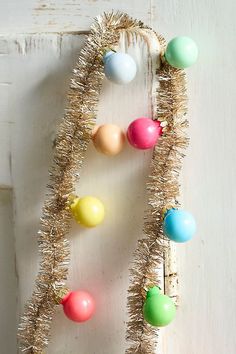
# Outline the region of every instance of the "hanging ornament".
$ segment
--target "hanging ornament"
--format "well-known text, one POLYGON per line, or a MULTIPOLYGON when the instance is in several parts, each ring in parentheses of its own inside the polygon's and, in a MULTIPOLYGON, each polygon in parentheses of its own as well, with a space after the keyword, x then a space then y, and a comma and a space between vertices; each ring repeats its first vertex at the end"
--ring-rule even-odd
POLYGON ((80 290, 70 292, 62 299, 61 304, 63 305, 63 309, 66 316, 71 320, 75 322, 84 322, 90 319, 93 315, 95 311, 95 302, 93 298, 88 292, 80 290))
POLYGON ((198 55, 198 49, 196 44, 191 38, 184 36, 180 36, 172 39, 168 44, 165 53, 165 57, 168 63, 175 68, 184 69, 191 66, 192 65, 197 61, 198 55))
POLYGON ((81 198, 77 197, 76 197, 72 200, 70 204, 70 208, 75 219, 78 223, 85 227, 94 227, 102 223, 104 219, 105 215, 105 211, 103 203, 98 199, 94 197, 90 196, 86 196, 81 198))
POLYGON ((175 305, 170 297, 166 295, 160 294, 160 291, 158 287, 152 287, 147 293, 143 308, 144 319, 153 326, 158 327, 162 327, 168 325, 175 317, 176 310, 175 305))
POLYGON ((168 210, 165 215, 163 223, 163 230, 165 235, 172 241, 178 242, 181 243, 188 241, 192 238, 196 231, 196 223, 194 218, 191 213, 188 212, 183 210, 176 209, 172 209, 168 210))
POLYGON ((104 56, 103 58, 104 66, 104 71, 107 78, 111 81, 116 84, 126 84, 130 82, 134 79, 135 76, 137 71, 137 67, 135 62, 133 58, 129 55, 125 53, 121 53, 112 51, 108 51, 104 56))
POLYGON ((141 117, 133 121, 129 126, 127 132, 127 137, 130 144, 134 147, 138 149, 149 149, 154 147, 162 133, 162 129, 159 121, 150 119, 150 118, 141 117))
POLYGON ((93 133, 93 137, 92 137, 95 148, 100 152, 107 155, 112 156, 116 155, 121 152, 124 146, 125 142, 125 134, 123 131, 119 126, 111 124, 107 124, 96 127, 93 133))

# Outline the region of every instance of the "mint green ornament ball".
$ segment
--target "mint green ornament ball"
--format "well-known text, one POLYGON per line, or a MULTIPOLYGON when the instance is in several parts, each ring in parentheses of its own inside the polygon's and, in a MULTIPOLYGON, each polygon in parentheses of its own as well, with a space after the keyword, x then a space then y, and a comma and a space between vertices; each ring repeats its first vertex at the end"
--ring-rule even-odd
POLYGON ((194 64, 197 60, 198 56, 198 48, 196 44, 191 38, 184 36, 180 36, 174 38, 168 43, 165 54, 165 58, 170 65, 176 68, 183 69, 189 67, 194 64))
POLYGON ((160 291, 158 287, 152 287, 147 293, 146 299, 143 307, 143 311, 144 319, 150 324, 156 327, 163 327, 169 324, 175 317, 176 310, 175 305, 170 297, 166 295, 160 294, 160 291))

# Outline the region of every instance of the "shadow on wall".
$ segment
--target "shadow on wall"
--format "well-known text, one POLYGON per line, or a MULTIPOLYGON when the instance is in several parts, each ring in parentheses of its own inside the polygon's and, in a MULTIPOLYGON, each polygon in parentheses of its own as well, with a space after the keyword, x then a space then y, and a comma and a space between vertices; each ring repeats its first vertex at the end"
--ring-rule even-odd
POLYGON ((1 323, 2 323, 0 334, 1 350, 2 353, 16 353, 16 298, 17 276, 15 265, 14 238, 12 225, 13 225, 12 195, 12 189, 6 189, 4 190, 0 190, 0 222, 1 226, 0 243, 0 274, 1 296, 4 301, 0 302, 1 323))

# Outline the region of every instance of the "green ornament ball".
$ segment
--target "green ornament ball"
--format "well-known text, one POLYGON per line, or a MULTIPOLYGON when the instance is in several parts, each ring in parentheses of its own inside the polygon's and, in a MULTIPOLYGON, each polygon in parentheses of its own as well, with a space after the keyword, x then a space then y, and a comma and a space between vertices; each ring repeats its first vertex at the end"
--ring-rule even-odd
POLYGON ((165 53, 165 58, 170 65, 176 68, 183 69, 189 67, 194 64, 197 60, 198 56, 198 48, 196 44, 191 38, 184 36, 180 36, 173 38, 168 44, 165 53))
POLYGON ((176 310, 175 305, 170 297, 166 295, 160 294, 160 291, 158 287, 152 287, 147 293, 146 299, 143 308, 143 312, 144 318, 147 322, 153 326, 158 327, 163 327, 169 324, 175 317, 176 310))

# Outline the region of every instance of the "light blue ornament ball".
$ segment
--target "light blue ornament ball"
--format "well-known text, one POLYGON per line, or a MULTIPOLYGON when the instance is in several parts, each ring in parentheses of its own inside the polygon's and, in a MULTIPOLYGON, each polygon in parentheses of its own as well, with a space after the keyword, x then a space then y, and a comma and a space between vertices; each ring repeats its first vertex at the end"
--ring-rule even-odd
POLYGON ((196 223, 194 218, 191 213, 188 212, 183 210, 173 209, 169 209, 171 210, 168 210, 164 218, 163 225, 163 229, 164 233, 170 240, 175 242, 182 243, 188 241, 192 238, 196 231, 196 223))
POLYGON ((135 61, 130 55, 123 53, 122 53, 110 51, 105 54, 103 58, 104 66, 104 71, 107 78, 111 81, 116 84, 126 84, 130 82, 134 79, 135 76, 137 71, 137 67, 135 61))
POLYGON ((191 38, 184 36, 180 36, 174 38, 168 43, 165 54, 165 57, 168 63, 172 66, 176 68, 184 69, 191 66, 192 65, 197 61, 198 55, 198 48, 196 44, 191 38))

